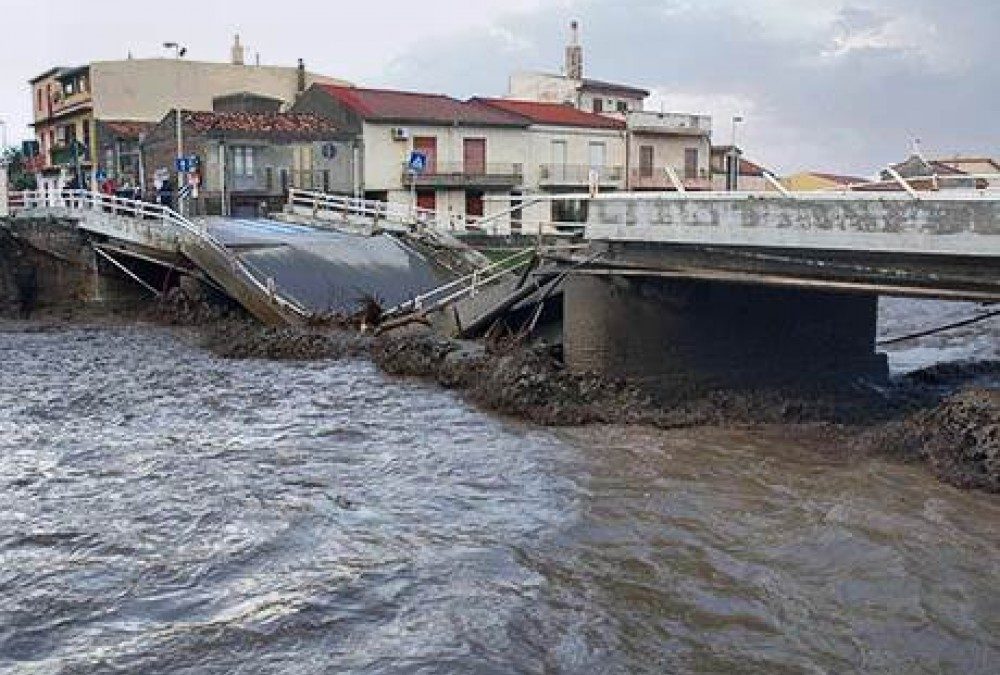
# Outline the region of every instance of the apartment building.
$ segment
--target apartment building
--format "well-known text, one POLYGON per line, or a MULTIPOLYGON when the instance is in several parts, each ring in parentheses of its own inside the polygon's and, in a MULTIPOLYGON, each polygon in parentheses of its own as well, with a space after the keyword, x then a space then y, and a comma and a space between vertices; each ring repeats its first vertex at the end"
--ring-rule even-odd
POLYGON ((523 118, 476 102, 462 101, 443 95, 390 90, 314 85, 294 105, 292 111, 316 114, 331 120, 341 128, 356 135, 361 149, 360 190, 366 198, 406 205, 415 201, 418 207, 436 212, 438 218, 461 230, 470 221, 507 209, 503 203, 487 198, 521 193, 525 186, 525 131, 531 123, 523 118), (413 151, 424 153, 428 160, 426 170, 418 175, 408 170, 407 161, 413 151))
MULTIPOLYGON (((351 194, 357 182, 354 135, 341 132, 332 121, 311 114, 229 109, 213 111, 185 111, 181 113, 184 155, 197 158, 197 166, 187 177, 198 189, 186 203, 189 215, 223 215, 250 216, 283 207, 289 187, 351 194)), ((170 112, 147 133, 143 146, 144 183, 152 190, 164 181, 172 187, 176 149, 176 112, 170 112)))
MULTIPOLYGON (((626 185, 626 124, 621 120, 585 112, 563 104, 508 99, 474 98, 471 102, 520 117, 529 123, 523 141, 524 182, 522 188, 523 194, 545 194, 588 193, 592 187, 604 191, 623 190, 626 185)), ((585 218, 580 201, 568 200, 528 206, 522 210, 524 220, 530 222, 578 222, 585 218)), ((522 194, 514 194, 514 200, 521 199, 522 194)), ((519 224, 515 218, 514 230, 519 224)))
POLYGON ((676 181, 681 181, 687 190, 711 190, 711 169, 710 164, 712 121, 711 116, 661 111, 645 111, 645 103, 650 95, 650 91, 638 87, 585 77, 583 48, 580 39, 580 26, 574 20, 571 24, 570 43, 566 46, 563 73, 517 72, 509 78, 508 98, 566 105, 581 111, 617 119, 624 123, 626 134, 625 186, 631 190, 676 190, 676 181))
POLYGON ((179 58, 132 59, 97 62, 72 68, 58 67, 50 69, 30 81, 35 133, 41 154, 33 159, 32 168, 50 177, 70 173, 87 182, 99 170, 114 179, 123 180, 138 173, 138 166, 130 165, 123 171, 109 159, 134 156, 136 123, 156 124, 172 109, 211 111, 215 97, 244 92, 276 98, 287 108, 309 86, 315 83, 348 84, 343 81, 307 72, 303 63, 291 67, 251 65, 245 63, 243 49, 237 36, 231 63, 198 62, 179 58), (115 134, 120 129, 130 132, 121 136, 115 134), (115 146, 120 143, 124 146, 116 153, 115 146))

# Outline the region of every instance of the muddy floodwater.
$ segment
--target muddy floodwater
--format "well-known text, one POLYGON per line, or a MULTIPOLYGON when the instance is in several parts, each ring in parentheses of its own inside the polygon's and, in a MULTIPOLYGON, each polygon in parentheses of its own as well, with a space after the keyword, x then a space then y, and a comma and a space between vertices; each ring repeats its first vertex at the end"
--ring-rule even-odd
MULTIPOLYGON (((294 363, 220 360, 163 329, 144 327, 65 328, 38 331, 7 323, 0 335, 0 673, 672 673, 1000 673, 1000 498, 943 486, 923 467, 876 459, 826 460, 800 438, 778 431, 703 429, 668 432, 620 427, 550 430, 488 415, 431 385, 385 378, 364 359, 294 363)), ((908 363, 922 356, 911 349, 893 357, 908 363)))

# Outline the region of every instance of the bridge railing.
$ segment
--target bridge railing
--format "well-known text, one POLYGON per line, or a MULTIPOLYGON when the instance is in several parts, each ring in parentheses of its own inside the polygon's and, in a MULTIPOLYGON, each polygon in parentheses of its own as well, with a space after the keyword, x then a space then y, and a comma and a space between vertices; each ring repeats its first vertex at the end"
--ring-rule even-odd
MULTIPOLYGON (((294 212, 305 211, 316 219, 348 221, 353 217, 370 220, 374 226, 408 228, 415 227, 435 229, 449 232, 462 231, 497 233, 500 219, 530 206, 535 201, 528 201, 499 213, 482 216, 460 216, 442 217, 437 211, 404 204, 323 193, 294 188, 289 190, 288 204, 294 212)), ((527 234, 557 234, 560 223, 547 221, 529 220, 518 217, 512 219, 511 227, 527 234)))
POLYGON ((537 249, 533 247, 519 250, 511 255, 498 260, 467 275, 431 290, 388 310, 383 314, 387 319, 414 312, 433 312, 467 296, 475 295, 478 290, 522 269, 531 263, 537 254, 537 249))
POLYGON ((270 299, 278 308, 299 318, 305 318, 310 313, 298 303, 277 293, 273 281, 269 279, 262 281, 244 262, 203 227, 194 223, 167 206, 82 190, 42 191, 17 192, 11 195, 11 212, 16 215, 23 212, 37 211, 41 213, 62 212, 93 212, 116 216, 131 220, 162 227, 161 234, 172 233, 199 245, 225 266, 229 273, 251 287, 253 291, 270 299))
POLYGON ((386 311, 383 317, 390 319, 416 312, 431 313, 442 309, 464 298, 475 296, 480 290, 514 274, 522 271, 546 253, 586 249, 587 245, 556 245, 525 248, 498 260, 467 275, 417 296, 386 311))

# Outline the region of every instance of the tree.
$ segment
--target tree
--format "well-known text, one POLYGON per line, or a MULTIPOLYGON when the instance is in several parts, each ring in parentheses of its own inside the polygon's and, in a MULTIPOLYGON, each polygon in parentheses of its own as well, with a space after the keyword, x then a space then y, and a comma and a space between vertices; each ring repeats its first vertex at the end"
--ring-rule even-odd
POLYGON ((13 147, 10 147, 0 150, 0 155, 3 161, 0 162, 6 164, 9 178, 9 189, 13 191, 36 190, 37 186, 35 175, 26 169, 24 158, 20 149, 13 147))

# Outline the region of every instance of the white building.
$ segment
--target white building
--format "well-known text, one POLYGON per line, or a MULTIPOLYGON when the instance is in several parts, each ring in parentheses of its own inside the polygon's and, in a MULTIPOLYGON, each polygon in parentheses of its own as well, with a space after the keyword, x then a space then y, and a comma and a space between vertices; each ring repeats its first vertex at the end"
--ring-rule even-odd
MULTIPOLYGON (((469 222, 510 208, 508 200, 500 201, 489 197, 516 198, 525 188, 525 131, 531 123, 522 118, 475 102, 463 102, 444 95, 387 90, 316 85, 308 90, 293 108, 294 112, 310 112, 333 120, 340 129, 359 135, 361 190, 366 198, 407 205, 415 200, 418 207, 435 211, 439 219, 452 223, 456 229, 462 229, 469 222), (423 153, 428 159, 426 170, 420 174, 410 173, 406 162, 414 150, 423 153)), ((501 220, 506 227, 510 219, 505 218, 501 220)))
POLYGON ((498 231, 534 231, 541 222, 580 219, 572 205, 554 208, 547 203, 515 208, 540 193, 587 192, 593 175, 601 189, 622 189, 625 184, 625 125, 623 121, 583 112, 564 105, 494 99, 457 100, 443 95, 375 89, 315 85, 306 92, 292 110, 313 113, 329 119, 341 129, 359 135, 361 191, 366 198, 433 210, 439 218, 460 230, 486 216, 498 231), (429 162, 422 174, 411 174, 406 163, 413 151, 425 154, 429 162))
POLYGON ((520 72, 510 76, 508 98, 568 105, 582 111, 621 120, 626 128, 626 187, 631 190, 667 190, 676 188, 675 180, 682 182, 686 189, 705 190, 712 188, 710 162, 712 121, 710 116, 685 113, 646 111, 644 105, 651 92, 642 88, 584 77, 583 49, 579 37, 579 25, 574 21, 571 25, 571 37, 566 49, 566 60, 563 74, 520 72))

